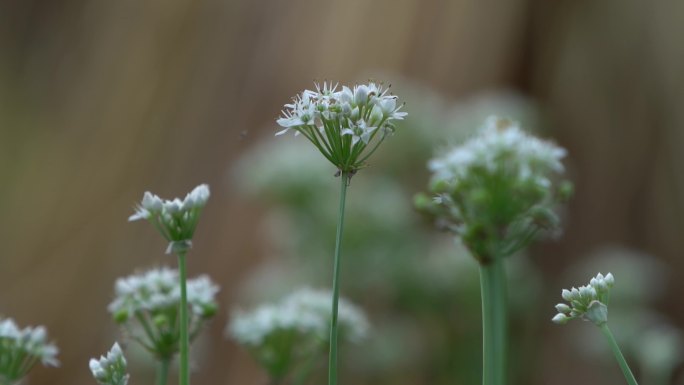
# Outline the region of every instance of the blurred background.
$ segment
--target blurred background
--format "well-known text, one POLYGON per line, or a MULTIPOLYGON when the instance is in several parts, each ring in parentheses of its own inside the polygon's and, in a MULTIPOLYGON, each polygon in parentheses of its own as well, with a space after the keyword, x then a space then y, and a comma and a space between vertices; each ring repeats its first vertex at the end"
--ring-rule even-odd
MULTIPOLYGON (((508 116, 569 149, 568 173, 577 191, 564 213, 565 231, 559 239, 543 241, 508 262, 513 302, 511 384, 620 384, 624 381, 616 364, 597 342, 598 330, 581 321, 561 328, 549 322, 563 287, 582 284, 599 271, 612 271, 617 279, 610 320, 639 379, 645 384, 683 384, 681 330, 684 326, 683 236, 684 206, 684 108, 684 2, 624 0, 523 1, 421 0, 273 1, 167 0, 163 1, 0 0, 0 313, 24 325, 44 324, 60 348, 60 369, 36 367, 27 380, 30 385, 92 383, 86 360, 106 351, 120 334, 107 311, 115 279, 141 269, 176 263, 163 253, 166 245, 149 225, 125 221, 146 189, 167 197, 182 196, 198 183, 210 183, 213 195, 202 218, 189 259, 190 276, 208 273, 220 286, 220 311, 196 344, 195 384, 264 384, 267 378, 247 352, 223 334, 231 310, 270 300, 302 286, 325 288, 330 283, 338 182, 332 170, 303 138, 272 138, 283 103, 318 79, 348 84, 372 78, 386 82, 406 105, 407 119, 351 183, 343 258, 343 294, 366 310, 373 328, 366 342, 345 349, 343 382, 359 384, 477 384, 480 380, 480 305, 477 266, 448 236, 438 233, 412 209, 412 195, 425 189, 428 178, 425 164, 436 149, 463 140, 490 114, 508 116)), ((133 385, 151 382, 152 368, 132 363, 133 385)))

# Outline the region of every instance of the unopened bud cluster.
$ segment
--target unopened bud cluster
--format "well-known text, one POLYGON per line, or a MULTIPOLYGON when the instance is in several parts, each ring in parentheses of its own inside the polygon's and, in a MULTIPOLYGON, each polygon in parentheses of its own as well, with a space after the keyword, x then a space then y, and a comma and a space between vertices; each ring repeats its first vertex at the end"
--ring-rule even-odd
MULTIPOLYGON (((165 268, 160 268, 148 271, 144 273, 118 279, 115 285, 115 298, 108 308, 117 323, 122 324, 133 333, 141 333, 132 329, 133 325, 141 326, 143 334, 134 336, 145 348, 161 358, 169 358, 178 352, 179 336, 178 331, 180 319, 179 311, 181 298, 179 278, 176 270, 165 268)), ((220 289, 206 276, 202 276, 187 281, 187 295, 189 311, 189 334, 192 338, 201 328, 205 321, 215 315, 218 307, 215 296, 220 289)))
POLYGON ((609 296, 609 292, 614 284, 614 277, 610 272, 604 276, 600 273, 597 276, 591 279, 589 284, 578 288, 566 289, 562 289, 562 297, 567 303, 560 303, 556 305, 557 314, 553 317, 552 321, 558 324, 564 324, 573 319, 580 318, 590 321, 599 326, 607 322, 607 317, 609 296))
POLYGON ((564 168, 561 160, 566 154, 565 150, 551 142, 541 140, 523 131, 515 122, 490 116, 476 136, 431 161, 429 167, 433 174, 430 189, 435 198, 420 195, 415 199, 418 208, 435 217, 439 225, 459 235, 464 243, 481 262, 494 258, 510 255, 524 247, 542 230, 553 230, 559 228, 559 220, 553 206, 569 196, 569 182, 556 183, 564 168))
POLYGON ((160 232, 169 243, 166 253, 185 251, 192 246, 191 242, 201 212, 207 202, 210 195, 209 188, 205 183, 194 188, 183 200, 176 198, 172 200, 165 200, 150 192, 145 192, 142 201, 137 207, 135 213, 129 217, 129 221, 145 219, 152 223, 156 229, 160 232))
POLYGON ((127 363, 122 351, 118 343, 115 343, 107 354, 99 359, 91 359, 89 362, 89 366, 95 380, 102 385, 127 385, 129 377, 127 373, 127 363))
POLYGON ((275 135, 281 135, 293 128, 296 135, 301 134, 311 141, 327 159, 341 171, 346 173, 353 172, 364 166, 366 160, 375 150, 387 135, 395 130, 393 121, 403 119, 406 113, 399 110, 403 107, 397 104, 397 97, 388 93, 388 89, 377 83, 371 82, 351 87, 344 86, 338 91, 336 86, 328 83, 316 84, 316 91, 306 90, 296 96, 290 104, 286 104, 282 117, 277 120, 278 124, 284 128, 275 135))
POLYGON ((47 366, 58 366, 59 362, 56 358, 58 351, 57 347, 53 344, 47 342, 47 334, 45 328, 41 326, 35 327, 27 327, 20 330, 13 320, 9 319, 0 319, 0 384, 12 384, 24 377, 38 361, 47 366))

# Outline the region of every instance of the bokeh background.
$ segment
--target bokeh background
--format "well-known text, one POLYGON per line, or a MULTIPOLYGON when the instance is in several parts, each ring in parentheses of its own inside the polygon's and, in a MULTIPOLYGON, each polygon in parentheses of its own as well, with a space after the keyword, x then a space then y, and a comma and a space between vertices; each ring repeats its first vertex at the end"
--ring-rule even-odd
MULTIPOLYGON (((577 190, 565 213, 566 230, 560 239, 541 242, 511 264, 511 290, 519 309, 512 324, 514 339, 513 384, 623 383, 617 365, 593 344, 598 331, 583 322, 561 328, 548 323, 562 288, 582 283, 599 270, 613 270, 623 293, 611 308, 639 377, 654 384, 684 384, 679 329, 684 327, 683 237, 684 205, 684 43, 684 1, 599 0, 548 1, 536 0, 375 0, 318 1, 310 0, 167 0, 163 1, 5 0, 0 1, 0 302, 0 314, 15 318, 20 325, 44 324, 61 349, 59 369, 35 368, 27 384, 94 384, 87 368, 87 358, 103 353, 119 335, 105 307, 112 300, 114 279, 140 269, 176 262, 163 254, 165 244, 150 226, 125 221, 146 189, 167 197, 183 195, 198 183, 210 183, 213 195, 202 219, 188 264, 191 276, 206 272, 221 285, 221 310, 197 345, 196 384, 263 384, 267 379, 247 353, 223 334, 230 309, 252 305, 300 286, 326 287, 333 234, 323 223, 335 215, 337 201, 335 171, 278 161, 277 145, 298 146, 292 137, 273 143, 276 116, 291 96, 321 79, 352 83, 370 78, 386 81, 407 105, 408 119, 381 149, 371 168, 355 177, 349 198, 359 215, 373 220, 351 221, 345 294, 366 309, 375 330, 361 354, 348 354, 346 381, 361 384, 474 384, 479 382, 479 303, 476 268, 446 236, 437 234, 411 208, 411 195, 422 190, 428 178, 424 166, 434 149, 464 138, 488 114, 510 115, 569 149, 568 170, 577 190), (301 199, 297 177, 316 175, 301 199)), ((151 368, 134 364, 132 385, 150 383, 151 368)), ((315 148, 305 146, 291 153, 299 156, 315 148)))

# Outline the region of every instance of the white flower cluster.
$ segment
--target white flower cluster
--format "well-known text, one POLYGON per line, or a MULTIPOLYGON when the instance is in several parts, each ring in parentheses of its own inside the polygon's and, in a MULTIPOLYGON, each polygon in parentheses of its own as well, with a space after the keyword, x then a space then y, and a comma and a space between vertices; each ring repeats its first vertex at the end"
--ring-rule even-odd
MULTIPOLYGON (((231 335, 240 343, 249 346, 256 346, 262 344, 273 334, 285 331, 294 332, 304 338, 311 336, 325 340, 329 338, 329 330, 331 315, 332 294, 328 291, 321 291, 305 288, 297 291, 286 297, 278 303, 261 306, 250 312, 238 311, 233 314, 228 330, 231 335)), ((362 311, 356 306, 344 299, 339 298, 338 319, 342 337, 352 341, 357 341, 365 337, 369 328, 368 320, 362 311)))
POLYGON ((335 165, 342 171, 352 171, 360 167, 362 163, 374 150, 386 134, 394 131, 393 121, 403 119, 407 113, 400 111, 401 105, 397 106, 397 97, 388 93, 388 89, 377 83, 370 82, 366 84, 357 85, 352 88, 344 86, 339 90, 330 83, 316 84, 316 90, 306 90, 294 98, 292 103, 286 105, 281 118, 277 119, 277 123, 284 128, 275 135, 281 135, 294 128, 296 135, 303 134, 335 165), (380 139, 366 156, 361 156, 364 149, 376 136, 380 132, 380 139))
MULTIPOLYGON (((180 336, 178 332, 180 317, 180 283, 177 271, 164 267, 117 280, 115 286, 115 298, 108 308, 116 322, 122 324, 134 339, 159 358, 170 359, 178 352, 180 336), (135 327, 141 327, 136 331, 135 327), (144 333, 140 334, 141 329, 144 333)), ((215 296, 219 289, 206 275, 187 281, 188 322, 190 340, 194 339, 206 321, 216 313, 218 307, 215 296)))
POLYGON ((577 318, 581 318, 592 322, 599 326, 607 322, 607 308, 609 297, 609 292, 614 284, 614 277, 610 272, 604 276, 599 272, 597 276, 591 279, 589 284, 578 288, 566 289, 562 289, 562 298, 570 304, 560 303, 555 306, 559 313, 554 316, 552 322, 559 324, 564 324, 573 319, 577 318))
POLYGON ((283 112, 283 117, 277 120, 278 124, 286 128, 275 135, 282 135, 291 128, 302 126, 316 126, 321 131, 325 130, 324 124, 335 121, 342 127, 341 135, 350 135, 354 145, 360 140, 368 144, 372 132, 379 128, 386 129, 392 127, 384 124, 396 120, 402 120, 406 113, 399 111, 401 107, 396 104, 397 97, 388 94, 388 89, 383 89, 382 85, 371 82, 366 85, 356 85, 351 89, 344 85, 341 90, 337 92, 337 85, 325 83, 321 86, 316 83, 316 91, 306 90, 293 99, 293 103, 284 105, 288 109, 283 112))
POLYGON ((440 157, 433 159, 428 165, 433 174, 430 192, 438 195, 433 201, 423 195, 416 196, 416 205, 422 210, 436 218, 438 225, 459 235, 474 257, 484 264, 489 260, 510 255, 526 247, 541 230, 558 230, 560 221, 554 210, 556 204, 566 199, 571 194, 571 184, 565 180, 558 183, 563 169, 561 160, 565 155, 565 150, 551 143, 536 138, 522 131, 516 123, 495 117, 490 117, 477 135, 440 157))
POLYGON ((176 198, 172 200, 165 200, 150 192, 145 192, 142 201, 137 207, 135 213, 129 217, 129 221, 145 219, 152 223, 170 243, 166 252, 169 253, 189 248, 201 211, 208 201, 210 194, 208 185, 202 184, 193 189, 183 200, 176 198))
MULTIPOLYGON (((180 284, 177 270, 164 267, 153 269, 146 272, 117 279, 115 286, 115 300, 109 305, 108 310, 115 315, 118 322, 125 322, 140 312, 148 312, 152 313, 166 311, 171 308, 178 308, 180 301, 180 284)), ((204 275, 187 281, 187 293, 188 303, 194 316, 201 319, 208 318, 214 315, 217 309, 215 297, 219 290, 218 286, 213 283, 208 276, 204 275)))
POLYGON ((89 362, 89 366, 92 373, 97 382, 102 385, 127 385, 129 377, 127 373, 127 363, 122 351, 118 343, 115 343, 105 357, 101 355, 100 359, 91 359, 89 362))
POLYGON ((47 342, 47 334, 45 328, 41 326, 35 327, 27 327, 20 330, 13 320, 8 318, 4 320, 0 319, 0 383, 12 383, 24 377, 31 368, 39 361, 44 365, 49 366, 58 366, 59 362, 56 358, 58 351, 57 347, 53 344, 47 342))
POLYGON ((548 187, 551 183, 548 177, 550 173, 561 173, 564 169, 561 159, 566 155, 566 151, 553 143, 536 138, 522 131, 517 123, 493 116, 488 118, 477 136, 467 141, 441 157, 432 160, 429 164, 429 168, 433 173, 434 180, 457 184, 467 181, 472 173, 484 171, 491 174, 503 173, 520 181, 532 180, 539 186, 548 187))

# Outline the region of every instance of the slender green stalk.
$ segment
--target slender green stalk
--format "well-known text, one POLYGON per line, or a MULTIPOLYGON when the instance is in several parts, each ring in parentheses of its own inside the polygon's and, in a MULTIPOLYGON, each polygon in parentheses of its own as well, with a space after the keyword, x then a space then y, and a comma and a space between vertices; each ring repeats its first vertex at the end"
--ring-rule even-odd
POLYGON ((341 248, 342 228, 343 230, 345 203, 346 199, 346 189, 351 175, 347 172, 341 172, 340 178, 341 182, 339 211, 336 238, 336 242, 334 258, 333 285, 332 312, 330 332, 329 374, 328 379, 328 385, 337 385, 337 362, 338 348, 337 344, 338 340, 338 311, 339 289, 340 253, 341 248))
POLYGON ((599 327, 606 338, 610 347, 613 352, 618 363, 629 385, 638 385, 638 384, 627 363, 614 337, 606 322, 599 327))
POLYGON ((507 369, 506 363, 507 345, 507 294, 505 268, 501 258, 496 258, 485 264, 481 264, 480 269, 482 305, 483 339, 483 370, 482 385, 506 385, 507 369))
POLYGON ((190 385, 189 362, 189 347, 188 324, 187 288, 186 287, 186 251, 178 252, 179 275, 181 292, 180 315, 180 352, 179 375, 179 385, 190 385))
POLYGON ((157 371, 156 381, 157 385, 166 385, 167 383, 168 374, 170 361, 170 358, 161 358, 159 362, 159 363, 157 371))

